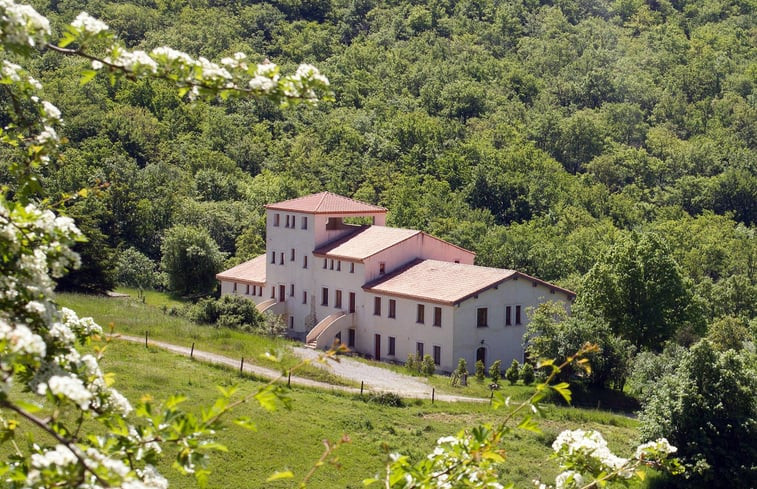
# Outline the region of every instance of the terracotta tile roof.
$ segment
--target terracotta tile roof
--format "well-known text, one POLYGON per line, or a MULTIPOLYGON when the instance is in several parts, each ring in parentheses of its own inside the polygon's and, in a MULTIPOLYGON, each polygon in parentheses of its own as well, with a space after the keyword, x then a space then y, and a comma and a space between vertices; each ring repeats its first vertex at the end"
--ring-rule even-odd
POLYGON ((536 282, 567 294, 572 299, 576 293, 510 269, 501 269, 433 260, 417 260, 388 275, 363 286, 367 292, 390 295, 446 304, 456 304, 484 291, 509 279, 522 278, 536 282))
POLYGON ((266 280, 266 255, 264 254, 217 274, 216 278, 220 280, 231 280, 244 283, 251 283, 259 285, 265 284, 266 280))
POLYGON ((328 192, 322 192, 280 202, 266 205, 266 209, 272 209, 297 212, 302 212, 314 214, 354 214, 387 212, 386 208, 369 204, 328 192))
POLYGON ((517 273, 513 270, 492 268, 433 260, 415 260, 404 267, 363 287, 366 291, 400 296, 449 304, 454 304, 504 281, 517 273))
POLYGON ((317 255, 356 260, 362 260, 421 233, 422 231, 399 228, 394 228, 382 226, 370 226, 360 228, 354 233, 314 250, 313 254, 317 255))

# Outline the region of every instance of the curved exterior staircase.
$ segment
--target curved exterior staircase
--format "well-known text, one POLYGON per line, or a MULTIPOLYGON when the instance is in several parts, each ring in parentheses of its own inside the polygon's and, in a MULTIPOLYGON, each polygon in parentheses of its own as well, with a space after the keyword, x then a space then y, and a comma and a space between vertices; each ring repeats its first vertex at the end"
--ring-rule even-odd
POLYGON ((323 349, 331 347, 335 336, 345 325, 352 326, 353 314, 348 314, 342 311, 339 311, 328 316, 322 320, 306 335, 305 347, 316 349, 323 349))

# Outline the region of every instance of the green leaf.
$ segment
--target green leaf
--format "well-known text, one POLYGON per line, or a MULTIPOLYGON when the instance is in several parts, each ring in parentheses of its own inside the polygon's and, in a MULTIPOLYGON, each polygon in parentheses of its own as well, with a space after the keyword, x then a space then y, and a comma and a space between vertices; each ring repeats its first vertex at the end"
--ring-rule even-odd
POLYGON ((30 413, 34 413, 40 411, 41 407, 38 404, 21 400, 14 400, 15 404, 22 409, 30 413))
POLYGON ((367 486, 372 485, 378 482, 380 482, 380 480, 376 478, 367 478, 362 481, 364 486, 367 486))
POLYGON ((79 82, 80 87, 81 86, 85 85, 88 83, 96 76, 97 72, 94 70, 84 70, 83 69, 81 78, 79 82))
POLYGON ((255 398, 258 402, 260 406, 270 412, 276 410, 276 402, 278 397, 274 391, 269 387, 255 394, 255 398))
POLYGON ((256 425, 252 420, 252 419, 246 416, 242 417, 240 417, 234 420, 234 423, 238 425, 239 426, 252 431, 256 431, 257 430, 256 425))
POLYGON ((280 472, 276 472, 270 476, 266 479, 266 482, 270 482, 283 479, 290 479, 294 477, 294 474, 290 471, 282 471, 280 472))
POLYGON ((538 426, 536 422, 533 420, 531 416, 527 416, 518 424, 518 428, 522 429, 536 433, 542 433, 538 426))
POLYGON ((560 394, 564 398, 567 403, 571 403, 572 395, 568 383, 563 382, 558 384, 552 385, 551 388, 560 394))

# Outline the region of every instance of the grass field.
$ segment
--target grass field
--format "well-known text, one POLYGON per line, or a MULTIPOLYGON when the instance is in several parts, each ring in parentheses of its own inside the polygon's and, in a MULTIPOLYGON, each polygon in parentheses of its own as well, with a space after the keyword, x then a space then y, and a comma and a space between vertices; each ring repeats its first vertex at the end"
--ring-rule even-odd
MULTIPOLYGON (((322 453, 322 439, 334 440, 346 434, 352 441, 339 449, 340 469, 330 465, 320 468, 307 487, 316 488, 360 488, 362 480, 382 471, 387 448, 420 458, 430 451, 436 439, 481 422, 494 421, 503 414, 484 405, 417 401, 400 408, 377 405, 353 396, 294 388, 291 392, 293 403, 291 411, 283 409, 268 413, 251 404, 244 405, 239 413, 253 416, 259 430, 250 432, 232 425, 217 438, 229 447, 228 453, 214 454, 209 488, 243 487, 297 487, 292 480, 266 484, 264 479, 277 470, 291 469, 299 481, 322 453)), ((243 392, 250 392, 259 385, 256 381, 241 377, 234 371, 202 364, 183 357, 139 345, 116 342, 111 344, 103 362, 105 370, 116 373, 116 386, 132 400, 149 393, 156 398, 165 398, 174 393, 184 394, 191 399, 191 409, 211 403, 216 393, 214 386, 238 384, 243 392)), ((555 407, 547 407, 548 416, 540 421, 543 434, 515 431, 507 445, 508 459, 503 471, 503 480, 516 481, 516 487, 533 487, 531 479, 552 480, 558 471, 556 464, 548 459, 552 441, 562 429, 581 427, 601 430, 617 453, 628 453, 636 436, 634 420, 600 411, 555 407)), ((160 469, 169 476, 171 487, 194 487, 194 481, 170 470, 170 458, 160 469)))
MULTIPOLYGON (((292 341, 281 338, 272 338, 224 328, 218 328, 208 325, 199 325, 183 318, 168 314, 160 307, 181 304, 163 293, 147 291, 145 303, 135 298, 117 298, 67 293, 57 294, 57 300, 61 305, 75 310, 79 316, 92 316, 106 331, 112 327, 114 332, 129 335, 144 336, 147 330, 150 339, 160 340, 188 347, 194 343, 197 349, 221 354, 234 358, 244 357, 246 363, 253 363, 274 369, 285 370, 300 363, 300 359, 291 352, 292 341), (271 352, 280 360, 276 362, 266 359, 263 355, 267 352, 271 352)), ((298 370, 298 375, 339 385, 353 385, 355 384, 314 366, 306 365, 298 370)), ((136 297, 135 290, 132 297, 136 297)))

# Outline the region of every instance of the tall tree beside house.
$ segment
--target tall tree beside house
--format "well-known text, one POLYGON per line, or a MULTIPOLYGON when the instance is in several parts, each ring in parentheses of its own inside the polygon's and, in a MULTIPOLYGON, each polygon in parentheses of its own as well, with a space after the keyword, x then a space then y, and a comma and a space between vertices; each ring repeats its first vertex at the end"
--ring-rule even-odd
POLYGON ((609 325, 613 332, 630 341, 639 348, 657 350, 661 349, 666 340, 674 338, 685 329, 701 334, 704 324, 693 295, 692 286, 682 273, 661 236, 651 233, 644 234, 632 233, 629 237, 617 243, 602 255, 585 277, 578 296, 577 309, 604 319, 609 325))
POLYGON ((204 229, 188 226, 175 226, 167 231, 163 241, 161 267, 167 275, 169 289, 182 295, 200 295, 212 292, 216 286, 215 275, 221 270, 223 263, 223 257, 216 243, 204 229))

